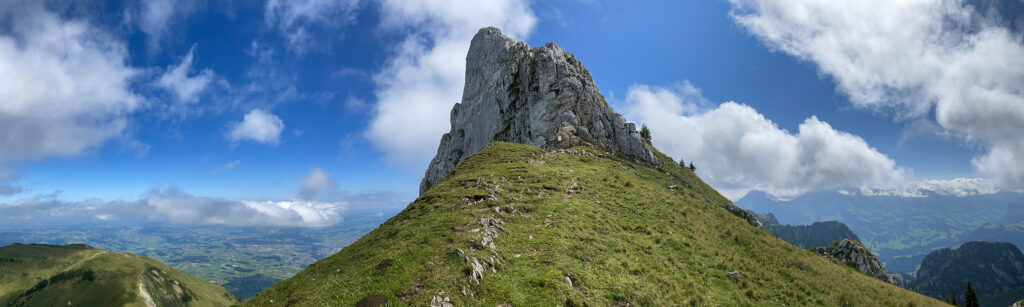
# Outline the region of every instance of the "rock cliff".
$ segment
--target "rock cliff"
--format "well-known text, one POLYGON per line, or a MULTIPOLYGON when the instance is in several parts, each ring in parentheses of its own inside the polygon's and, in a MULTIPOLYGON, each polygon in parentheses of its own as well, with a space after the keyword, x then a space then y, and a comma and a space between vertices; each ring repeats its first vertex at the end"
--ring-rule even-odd
POLYGON ((600 148, 644 165, 656 166, 657 162, 651 150, 637 132, 635 124, 629 123, 619 114, 613 112, 597 89, 588 70, 572 55, 553 43, 531 49, 526 43, 504 36, 498 28, 482 28, 474 37, 468 53, 463 98, 451 110, 451 130, 442 136, 436 155, 431 162, 421 183, 420 195, 452 171, 456 165, 491 142, 500 141, 528 144, 545 150, 562 149, 577 146, 591 146, 600 148))
POLYGON ((837 245, 810 249, 827 258, 835 258, 865 274, 889 283, 894 283, 893 279, 889 276, 887 271, 881 261, 866 248, 857 241, 845 239, 837 245))

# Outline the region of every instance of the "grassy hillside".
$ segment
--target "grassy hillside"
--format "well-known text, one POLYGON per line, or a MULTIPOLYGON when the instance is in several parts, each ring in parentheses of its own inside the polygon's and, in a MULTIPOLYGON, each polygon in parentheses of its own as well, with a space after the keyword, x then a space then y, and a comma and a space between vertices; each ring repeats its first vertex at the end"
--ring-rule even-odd
POLYGON ((456 170, 390 220, 334 255, 316 262, 293 277, 275 284, 244 304, 261 306, 298 305, 318 306, 387 301, 391 305, 422 305, 446 300, 455 305, 492 306, 504 303, 521 306, 584 305, 651 306, 674 305, 940 305, 938 301, 868 277, 846 266, 791 245, 733 215, 718 205, 729 201, 667 157, 657 152, 662 168, 645 168, 590 148, 576 148, 567 153, 549 153, 521 144, 495 143, 483 149, 458 166, 456 170))
POLYGON ((237 303, 237 299, 220 286, 177 271, 156 260, 127 253, 115 253, 79 244, 66 245, 15 244, 0 248, 0 305, 5 306, 215 306, 225 306, 237 303))

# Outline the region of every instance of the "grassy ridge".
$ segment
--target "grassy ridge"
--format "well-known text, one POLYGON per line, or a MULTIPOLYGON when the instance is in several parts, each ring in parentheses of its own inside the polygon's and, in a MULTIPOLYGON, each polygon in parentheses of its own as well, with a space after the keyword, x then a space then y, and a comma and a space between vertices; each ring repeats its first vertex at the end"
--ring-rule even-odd
POLYGON ((718 206, 729 201, 688 171, 658 152, 662 168, 645 168, 592 148, 574 148, 571 153, 548 153, 524 144, 494 143, 475 154, 399 214, 333 256, 318 261, 291 278, 277 283, 244 304, 251 305, 344 305, 363 300, 386 300, 393 305, 426 305, 434 298, 446 297, 455 305, 494 306, 505 302, 515 305, 777 305, 940 305, 938 301, 883 283, 842 265, 786 243, 764 230, 757 229, 718 206))
POLYGON ((140 290, 144 288, 151 302, 158 306, 225 306, 237 303, 237 299, 220 286, 177 271, 156 260, 127 253, 115 253, 82 245, 68 245, 15 244, 0 248, 0 282, 0 306, 146 306, 147 300, 140 290))

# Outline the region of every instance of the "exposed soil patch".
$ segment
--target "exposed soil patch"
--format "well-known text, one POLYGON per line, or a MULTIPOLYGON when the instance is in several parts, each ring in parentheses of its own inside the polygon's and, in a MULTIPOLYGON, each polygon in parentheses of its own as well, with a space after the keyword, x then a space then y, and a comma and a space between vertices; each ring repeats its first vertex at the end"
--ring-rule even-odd
POLYGON ((387 297, 380 295, 373 294, 375 295, 369 295, 365 297, 356 303, 356 307, 374 307, 383 305, 387 303, 388 301, 387 297))
POLYGON ((376 266, 377 271, 378 270, 383 270, 388 268, 392 266, 394 261, 391 259, 386 259, 382 261, 376 266))
POLYGON ((358 254, 360 255, 356 255, 348 259, 344 262, 344 264, 348 264, 360 259, 366 256, 366 254, 358 254))

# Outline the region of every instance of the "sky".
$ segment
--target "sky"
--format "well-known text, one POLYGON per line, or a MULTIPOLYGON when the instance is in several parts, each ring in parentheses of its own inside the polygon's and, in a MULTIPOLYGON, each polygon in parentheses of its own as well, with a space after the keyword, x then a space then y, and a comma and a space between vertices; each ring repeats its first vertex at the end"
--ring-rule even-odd
POLYGON ((578 56, 614 109, 629 120, 650 126, 656 148, 695 166, 700 177, 734 200, 755 189, 783 199, 820 189, 857 189, 865 194, 919 197, 926 191, 954 196, 1024 190, 1024 0, 816 1, 812 0, 526 1, 337 0, 255 1, 212 0, 74 1, 9 1, 0 2, 0 220, 110 220, 140 217, 184 223, 243 225, 322 226, 339 223, 346 211, 398 211, 417 196, 419 182, 447 127, 450 108, 460 100, 469 40, 481 27, 494 26, 534 47, 552 41, 578 56))

